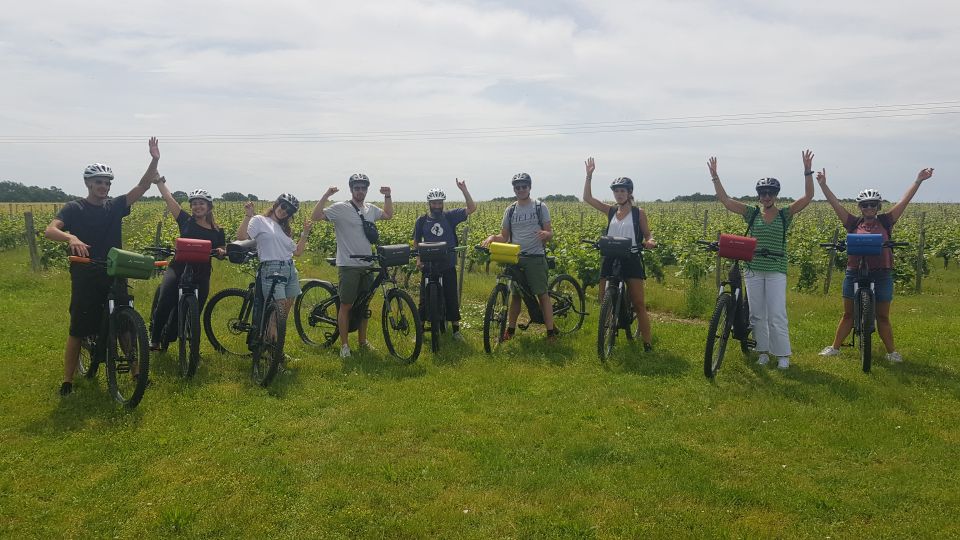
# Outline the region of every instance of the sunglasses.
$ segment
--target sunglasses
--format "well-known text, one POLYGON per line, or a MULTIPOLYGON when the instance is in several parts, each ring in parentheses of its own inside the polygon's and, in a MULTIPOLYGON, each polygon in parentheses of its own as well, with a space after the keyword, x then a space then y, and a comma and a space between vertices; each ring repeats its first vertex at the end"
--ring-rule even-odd
POLYGON ((296 208, 289 204, 282 201, 278 207, 282 209, 289 215, 296 213, 296 208))
POLYGON ((112 181, 110 180, 98 178, 95 178, 91 180, 93 184, 100 185, 104 185, 108 186, 108 187, 112 185, 112 181))
POLYGON ((351 188, 351 190, 357 192, 364 192, 368 191, 368 187, 364 186, 355 186, 351 188))
POLYGON ((859 204, 859 208, 864 209, 874 209, 879 208, 880 204, 877 202, 865 202, 859 204))
POLYGON ((761 190, 757 192, 759 197, 769 196, 773 197, 777 196, 778 192, 779 191, 771 190, 761 190))
POLYGON ((528 184, 522 184, 520 185, 514 186, 514 191, 516 191, 529 190, 531 186, 528 184))

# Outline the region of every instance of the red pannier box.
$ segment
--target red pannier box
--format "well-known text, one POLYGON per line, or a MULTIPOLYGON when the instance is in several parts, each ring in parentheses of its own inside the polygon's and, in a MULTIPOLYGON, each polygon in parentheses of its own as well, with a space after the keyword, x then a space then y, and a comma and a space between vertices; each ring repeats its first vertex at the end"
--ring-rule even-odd
POLYGON ((727 234, 721 234, 719 242, 719 253, 721 257, 737 260, 750 261, 753 259, 757 242, 756 238, 727 234))
POLYGON ((175 241, 175 248, 176 252, 174 260, 183 263, 205 263, 209 262, 212 248, 212 244, 210 240, 186 238, 177 238, 175 241))
POLYGON ((883 238, 881 234, 851 234, 847 234, 847 251, 849 255, 868 256, 872 256, 881 255, 883 251, 883 238))

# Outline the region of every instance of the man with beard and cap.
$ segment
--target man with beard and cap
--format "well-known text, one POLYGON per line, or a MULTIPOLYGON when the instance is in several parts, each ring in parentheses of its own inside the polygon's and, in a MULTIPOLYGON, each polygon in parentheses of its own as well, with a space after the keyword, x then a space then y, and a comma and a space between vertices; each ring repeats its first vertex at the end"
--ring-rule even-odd
MULTIPOLYGON (((757 364, 767 365, 770 353, 778 358, 778 368, 782 370, 788 369, 791 352, 786 307, 787 261, 785 255, 781 257, 758 257, 747 263, 744 276, 750 313, 750 319, 759 356, 757 364)), ((762 178, 755 185, 760 206, 749 206, 728 196, 720 181, 717 171, 717 158, 711 157, 708 161, 708 167, 718 200, 727 209, 742 216, 748 226, 747 234, 757 239, 757 248, 786 253, 786 232, 794 216, 804 209, 812 200, 814 193, 812 162, 814 154, 808 150, 802 153, 805 183, 804 195, 786 208, 779 209, 775 206, 781 183, 775 178, 762 178)))
MULTIPOLYGON (((364 173, 352 174, 348 181, 351 194, 351 200, 336 203, 325 209, 330 197, 340 189, 332 185, 317 203, 310 218, 314 221, 324 219, 333 223, 337 243, 336 264, 338 270, 340 306, 338 312, 338 329, 341 342, 341 358, 347 358, 352 354, 348 343, 350 311, 359 295, 369 289, 372 284, 371 276, 366 270, 373 262, 350 258, 350 255, 369 255, 372 250, 372 244, 365 234, 363 222, 374 222, 382 219, 387 220, 393 218, 393 209, 390 186, 382 186, 379 190, 384 196, 384 206, 382 210, 376 206, 364 202, 371 181, 364 173)), ((358 344, 361 349, 369 349, 370 345, 367 341, 367 331, 368 319, 363 316, 358 329, 358 344)))
MULTIPOLYGON (((447 261, 435 263, 435 268, 440 274, 443 285, 446 319, 451 322, 454 338, 463 341, 459 328, 460 315, 457 285, 456 262, 456 255, 453 250, 458 244, 457 225, 465 221, 469 215, 476 211, 477 207, 470 194, 464 181, 458 178, 455 183, 465 197, 466 207, 444 211, 445 192, 439 187, 428 190, 427 199, 429 207, 427 214, 418 217, 414 226, 413 239, 415 249, 421 242, 446 242, 449 250, 449 256, 447 261)), ((420 306, 422 314, 425 301, 424 277, 421 282, 420 306)), ((422 267, 418 258, 417 265, 422 267)))

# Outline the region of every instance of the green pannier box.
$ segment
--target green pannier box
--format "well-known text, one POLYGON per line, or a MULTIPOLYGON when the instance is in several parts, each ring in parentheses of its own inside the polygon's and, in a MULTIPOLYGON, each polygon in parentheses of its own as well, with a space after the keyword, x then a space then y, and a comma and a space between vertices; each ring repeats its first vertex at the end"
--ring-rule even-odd
POLYGON ((150 256, 115 248, 111 248, 107 256, 107 272, 108 276, 119 278, 123 278, 146 279, 152 277, 154 270, 154 259, 150 256))

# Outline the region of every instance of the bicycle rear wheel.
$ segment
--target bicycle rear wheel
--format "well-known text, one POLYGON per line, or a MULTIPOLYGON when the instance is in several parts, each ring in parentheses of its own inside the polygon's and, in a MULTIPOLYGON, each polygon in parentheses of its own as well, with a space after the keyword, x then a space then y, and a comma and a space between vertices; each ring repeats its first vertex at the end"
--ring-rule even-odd
POLYGON ((252 328, 251 322, 253 305, 253 301, 247 290, 236 288, 229 288, 216 293, 205 305, 203 317, 204 327, 206 335, 211 344, 216 351, 237 356, 250 356, 250 352, 247 342, 247 334, 252 328))
MULTIPOLYGON (((732 327, 731 312, 733 305, 732 297, 728 292, 724 292, 719 295, 709 324, 704 357, 704 375, 709 379, 714 379, 721 366, 732 327)), ((745 339, 741 343, 746 343, 745 339)))
POLYGON ((561 334, 568 334, 577 330, 582 326, 585 316, 585 297, 582 289, 577 281, 572 277, 566 274, 559 274, 553 278, 549 284, 548 289, 552 302, 555 329, 561 334))
POLYGON ((127 306, 120 306, 112 313, 107 346, 107 364, 108 386, 115 399, 128 408, 135 408, 142 399, 149 380, 149 343, 143 318, 132 308, 127 306))
POLYGON ((608 285, 606 288, 600 310, 600 317, 598 322, 597 345, 597 353, 600 360, 605 363, 611 354, 615 344, 618 327, 619 296, 619 291, 616 287, 608 285))
POLYGON ((386 345, 390 354, 407 364, 414 362, 418 357, 422 346, 423 336, 423 330, 418 311, 410 295, 401 289, 394 288, 387 291, 382 310, 382 328, 386 345))
POLYGON ((870 373, 872 362, 872 335, 874 328, 874 305, 872 291, 868 288, 859 288, 857 300, 859 308, 859 319, 856 323, 860 331, 859 349, 863 373, 870 373))
POLYGON ((492 291, 488 299, 484 315, 483 330, 484 349, 486 353, 491 354, 499 349, 506 331, 509 306, 509 289, 504 283, 498 283, 492 291))
POLYGON ((179 341, 178 362, 180 376, 188 378, 194 375, 198 367, 199 362, 200 330, 200 318, 198 298, 192 294, 184 294, 180 300, 178 308, 178 337, 179 341))
POLYGON ((318 280, 311 280, 305 284, 294 305, 294 320, 297 331, 301 339, 305 344, 319 346, 330 346, 338 337, 337 315, 339 308, 339 295, 336 287, 329 282, 318 280))
POLYGON ((260 330, 258 338, 253 350, 251 375, 254 382, 263 387, 269 386, 279 370, 280 364, 283 358, 283 343, 285 328, 284 322, 279 319, 280 315, 275 302, 270 301, 265 308, 263 315, 263 326, 260 330), (270 328, 276 329, 273 337, 268 337, 270 328))

